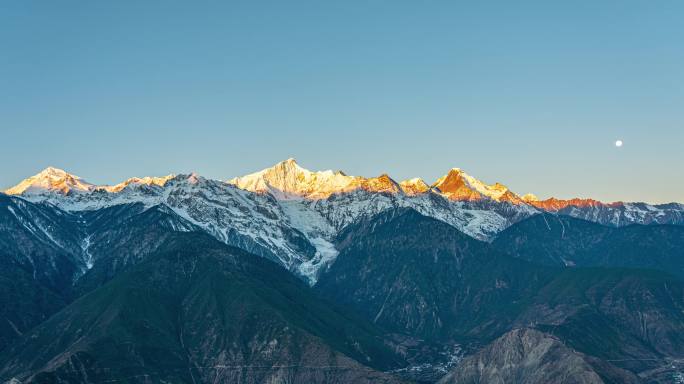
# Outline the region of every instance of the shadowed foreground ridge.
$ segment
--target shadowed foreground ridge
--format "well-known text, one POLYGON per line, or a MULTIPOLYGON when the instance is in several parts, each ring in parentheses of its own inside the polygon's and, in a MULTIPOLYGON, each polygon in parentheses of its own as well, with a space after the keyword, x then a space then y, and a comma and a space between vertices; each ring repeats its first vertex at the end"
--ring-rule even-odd
MULTIPOLYGON (((514 366, 524 363, 539 351, 533 348, 519 351, 516 343, 493 341, 513 329, 529 328, 557 341, 567 349, 583 356, 579 361, 590 363, 593 375, 581 376, 589 382, 625 382, 620 377, 638 377, 646 383, 668 383, 681 368, 680 360, 684 353, 684 282, 675 276, 659 271, 634 268, 576 268, 546 267, 506 255, 502 248, 467 237, 445 223, 423 216, 412 210, 397 210, 383 214, 348 228, 339 239, 340 254, 332 267, 324 273, 315 288, 333 300, 343 303, 375 323, 392 330, 446 345, 454 343, 466 346, 472 352, 484 348, 503 355, 520 354, 520 361, 510 363, 514 366)), ((536 361, 537 368, 530 366, 528 371, 503 371, 495 365, 486 368, 498 373, 493 382, 517 383, 526 375, 543 381, 552 379, 542 375, 547 368, 536 361)), ((556 365, 552 369, 572 375, 574 365, 556 365)))
POLYGON ((67 382, 96 383, 105 381, 194 383, 201 382, 243 383, 278 382, 306 383, 393 382, 397 380, 369 367, 384 369, 395 367, 398 360, 380 343, 377 331, 371 326, 344 316, 310 294, 304 284, 273 263, 219 243, 205 235, 190 233, 176 235, 156 254, 92 292, 79 299, 22 338, 2 354, 2 361, 6 362, 0 373, 2 378, 17 377, 27 382, 67 382))
POLYGON ((596 372, 592 359, 566 346, 556 337, 531 329, 517 329, 509 332, 499 338, 476 354, 467 358, 453 371, 440 380, 439 384, 500 384, 507 383, 528 384, 545 383, 568 384, 639 383, 637 377, 627 371, 604 364, 601 368, 602 373, 596 372))

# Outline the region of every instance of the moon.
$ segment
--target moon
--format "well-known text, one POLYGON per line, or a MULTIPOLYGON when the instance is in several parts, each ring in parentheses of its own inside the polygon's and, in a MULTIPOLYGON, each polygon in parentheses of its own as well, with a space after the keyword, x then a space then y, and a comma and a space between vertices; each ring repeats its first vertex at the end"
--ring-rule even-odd
POLYGON ((618 148, 623 146, 623 142, 622 140, 619 140, 615 141, 615 146, 618 147, 618 148))

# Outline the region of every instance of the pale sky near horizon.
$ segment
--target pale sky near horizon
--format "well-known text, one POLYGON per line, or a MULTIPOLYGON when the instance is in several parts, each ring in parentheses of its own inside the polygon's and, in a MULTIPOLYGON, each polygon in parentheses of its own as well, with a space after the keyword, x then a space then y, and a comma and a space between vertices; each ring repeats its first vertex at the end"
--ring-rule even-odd
POLYGON ((499 181, 521 195, 530 192, 542 197, 592 197, 607 201, 684 202, 684 1, 652 1, 344 1, 42 1, 8 0, 0 4, 0 189, 4 189, 50 165, 64 169, 96 184, 113 184, 129 177, 191 172, 222 180, 256 171, 292 156, 307 169, 340 169, 351 175, 372 176, 387 173, 397 180, 420 176, 430 183, 455 166, 488 183, 499 181))

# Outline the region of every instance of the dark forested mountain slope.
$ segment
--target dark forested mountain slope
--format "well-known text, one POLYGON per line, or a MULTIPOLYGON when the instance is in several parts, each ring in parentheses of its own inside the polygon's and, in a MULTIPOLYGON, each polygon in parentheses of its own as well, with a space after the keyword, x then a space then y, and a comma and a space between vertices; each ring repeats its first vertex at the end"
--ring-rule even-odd
POLYGON ((266 260, 226 246, 204 235, 189 233, 175 235, 156 253, 70 305, 20 339, 2 353, 0 377, 18 377, 31 382, 101 382, 111 380, 133 382, 241 382, 248 383, 269 382, 394 382, 393 378, 369 368, 387 369, 396 367, 399 360, 384 345, 374 327, 344 315, 312 295, 308 287, 283 269, 266 260))
POLYGON ((121 270, 139 261, 165 241, 168 235, 176 231, 190 231, 196 228, 163 206, 147 208, 142 204, 126 204, 104 209, 76 214, 66 212, 50 205, 33 203, 21 199, 0 194, 0 301, 2 305, 0 309, 0 349, 4 348, 7 343, 39 323, 74 299, 109 280, 121 270))
POLYGON ((541 289, 534 302, 520 318, 518 324, 531 325, 556 335, 568 345, 587 354, 607 360, 616 361, 616 365, 639 372, 665 365, 669 358, 684 358, 684 283, 675 277, 657 271, 629 269, 578 268, 566 270, 549 284, 541 289))
POLYGON ((57 290, 70 286, 73 282, 86 268, 85 263, 81 257, 80 229, 78 225, 79 216, 69 214, 53 207, 40 204, 29 203, 20 198, 7 196, 0 193, 0 251, 30 272, 36 280, 57 290))
POLYGON ((548 265, 571 266, 596 266, 658 269, 684 278, 684 226, 668 225, 634 225, 618 228, 607 227, 587 221, 566 216, 549 214, 540 214, 515 224, 498 235, 492 245, 505 252, 526 260, 548 265))
POLYGON ((433 340, 464 339, 470 338, 487 339, 495 337, 502 333, 524 308, 537 290, 551 280, 555 272, 551 268, 540 267, 505 255, 485 243, 467 236, 445 223, 423 216, 411 209, 390 211, 350 227, 341 234, 338 245, 341 251, 335 262, 321 277, 315 288, 324 295, 357 310, 374 322, 389 329, 433 340))
MULTIPOLYGON (((441 222, 422 216, 411 210, 390 211, 350 228, 339 239, 340 254, 335 262, 322 276, 315 288, 323 294, 360 312, 370 320, 391 330, 444 343, 488 342, 514 328, 523 327, 535 328, 559 340, 563 348, 575 350, 602 382, 620 382, 621 369, 629 369, 628 378, 638 374, 648 378, 652 369, 661 372, 671 370, 670 362, 684 355, 684 283, 673 276, 654 270, 602 268, 597 269, 575 268, 565 269, 547 268, 507 256, 487 244, 471 239, 441 222)), ((514 376, 503 382, 516 382, 514 376)), ((519 353, 513 350, 501 353, 519 353)))
POLYGON ((10 342, 16 339, 60 309, 66 304, 66 300, 62 295, 46 285, 34 279, 32 272, 21 265, 9 255, 0 252, 0 351, 8 346, 10 342))
POLYGON ((103 209, 85 214, 88 247, 84 249, 91 262, 92 267, 86 274, 79 279, 74 288, 74 296, 77 297, 105 283, 111 279, 118 273, 143 260, 148 255, 153 253, 177 232, 200 231, 197 227, 181 217, 164 205, 159 205, 147 208, 140 204, 126 204, 103 209))
POLYGON ((6 347, 8 343, 36 325, 61 308, 66 302, 66 292, 85 267, 79 256, 78 233, 75 217, 49 207, 25 202, 21 199, 0 194, 0 350, 6 347))
POLYGON ((441 383, 532 383, 543 382, 566 383, 670 383, 684 369, 684 284, 675 277, 657 271, 629 269, 577 268, 566 270, 539 291, 532 303, 512 326, 514 329, 464 360, 443 379, 441 383))

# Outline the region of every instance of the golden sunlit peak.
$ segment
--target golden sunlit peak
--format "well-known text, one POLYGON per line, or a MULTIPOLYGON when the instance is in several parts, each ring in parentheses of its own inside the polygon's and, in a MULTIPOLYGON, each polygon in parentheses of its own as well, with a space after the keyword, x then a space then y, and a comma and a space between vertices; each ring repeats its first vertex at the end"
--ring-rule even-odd
POLYGON ((402 190, 405 194, 411 196, 421 194, 427 192, 431 187, 421 178, 413 178, 411 179, 405 180, 399 183, 402 190))
POLYGON ((37 174, 26 179, 15 186, 4 191, 8 195, 33 195, 47 193, 47 192, 65 195, 75 192, 83 193, 86 192, 105 191, 111 193, 118 193, 130 186, 140 186, 142 185, 163 187, 167 182, 175 177, 173 174, 161 177, 134 177, 113 186, 100 186, 89 183, 78 176, 68 173, 62 169, 50 166, 46 168, 37 174))
POLYGON ((519 196, 512 192, 504 185, 497 182, 491 185, 483 182, 468 174, 460 168, 451 168, 447 175, 443 176, 432 185, 451 200, 480 200, 484 198, 489 198, 498 201, 508 201, 516 204, 524 202, 519 196))
POLYGON ((170 180, 177 176, 175 174, 171 174, 166 176, 160 177, 146 177, 140 178, 136 177, 130 178, 125 181, 113 186, 102 187, 105 191, 115 193, 121 191, 127 187, 131 185, 142 185, 162 187, 170 180))
POLYGON ((330 170, 313 172, 299 166, 293 158, 289 158, 270 167, 254 173, 231 179, 228 183, 253 192, 269 192, 280 198, 286 199, 309 198, 314 199, 325 198, 336 192, 347 191, 354 188, 356 178, 352 176, 347 176, 340 172, 334 172, 330 170))
POLYGON ((36 175, 68 175, 70 174, 62 169, 51 166, 48 166, 43 170, 36 175))
POLYGON ((29 178, 35 180, 44 178, 57 179, 64 179, 68 178, 78 180, 82 179, 78 176, 71 174, 63 169, 51 166, 49 166, 44 169, 35 175, 29 178))
POLYGON ((40 193, 45 191, 49 191, 66 194, 72 191, 79 191, 81 192, 90 191, 96 187, 78 177, 58 168, 50 166, 46 168, 37 174, 24 180, 15 186, 6 190, 5 194, 16 195, 29 193, 40 193))

